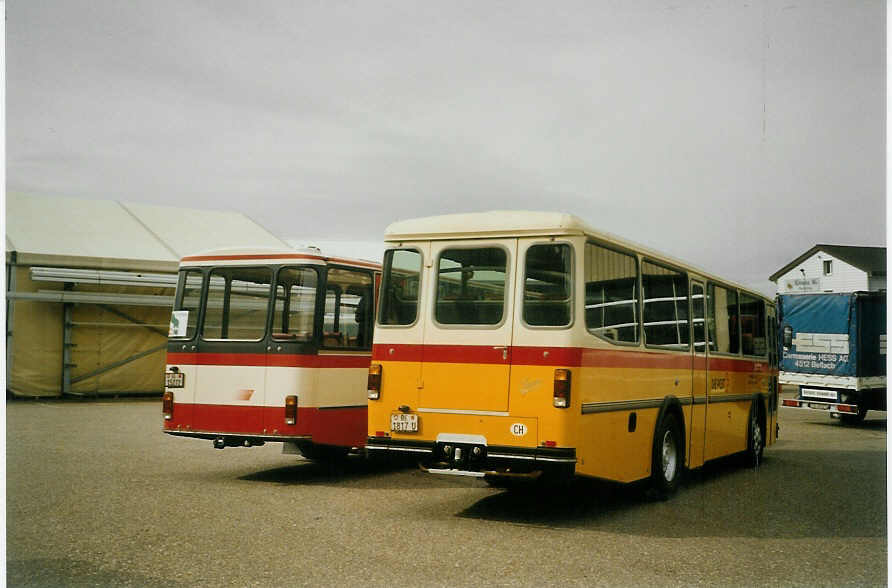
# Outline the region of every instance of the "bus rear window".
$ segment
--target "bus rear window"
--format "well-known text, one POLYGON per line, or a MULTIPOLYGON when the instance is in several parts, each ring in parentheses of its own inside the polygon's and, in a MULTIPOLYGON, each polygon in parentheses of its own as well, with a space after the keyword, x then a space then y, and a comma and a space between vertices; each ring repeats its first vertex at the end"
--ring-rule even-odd
POLYGON ((569 324, 571 319, 571 269, 572 249, 566 244, 550 245, 533 245, 527 250, 525 263, 524 286, 523 319, 529 326, 564 326, 569 324))
POLYGON ((438 323, 449 325, 455 324, 468 325, 495 325, 502 322, 504 311, 505 286, 507 274, 507 254, 504 249, 493 247, 488 248, 459 248, 447 249, 442 252, 438 261, 438 273, 435 318, 438 323))
POLYGON ((178 338, 182 337, 190 340, 195 334, 201 298, 201 290, 203 278, 200 270, 194 269, 181 271, 171 323, 171 336, 178 338), (182 325, 177 324, 181 321, 185 321, 185 334, 183 334, 182 325))
POLYGON ((411 325, 416 321, 418 308, 419 289, 422 260, 420 252, 413 250, 397 250, 386 251, 384 258, 384 264, 381 291, 381 299, 380 324, 387 325, 411 325))
POLYGON ((260 340, 265 334, 272 273, 270 268, 258 268, 238 267, 236 268, 215 268, 210 274, 206 309, 202 337, 208 339, 260 340))
POLYGON ((313 339, 317 277, 316 271, 312 268, 283 268, 279 271, 276 292, 276 302, 273 337, 280 339, 299 341, 308 341, 313 339))

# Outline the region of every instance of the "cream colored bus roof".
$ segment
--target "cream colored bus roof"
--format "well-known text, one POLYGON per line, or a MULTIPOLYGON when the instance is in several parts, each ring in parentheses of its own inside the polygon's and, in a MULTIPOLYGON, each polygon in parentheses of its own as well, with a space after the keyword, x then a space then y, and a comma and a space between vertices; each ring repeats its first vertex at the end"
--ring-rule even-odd
POLYGON ((390 244, 409 241, 497 238, 505 237, 552 236, 584 235, 638 252, 656 261, 661 261, 682 268, 708 279, 740 289, 764 299, 771 300, 756 291, 731 281, 709 273, 687 263, 603 231, 593 229, 577 216, 566 213, 531 211, 490 211, 483 212, 442 215, 403 220, 392 223, 385 229, 385 240, 390 244))

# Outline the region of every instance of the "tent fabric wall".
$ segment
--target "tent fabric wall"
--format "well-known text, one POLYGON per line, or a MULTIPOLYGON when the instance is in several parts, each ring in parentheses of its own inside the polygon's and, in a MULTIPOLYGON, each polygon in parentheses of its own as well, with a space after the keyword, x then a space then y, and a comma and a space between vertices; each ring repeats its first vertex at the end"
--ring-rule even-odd
MULTIPOLYGON (((74 306, 72 313, 72 341, 75 345, 72 350, 71 393, 93 395, 146 392, 159 394, 163 392, 163 375, 170 308, 162 307, 78 304, 74 306), (106 371, 102 369, 114 364, 121 364, 106 371), (146 354, 131 361, 126 361, 138 354, 146 354), (79 379, 95 372, 99 372, 85 379, 79 379)), ((82 289, 92 292, 131 294, 152 294, 172 297, 174 289, 154 288, 90 286, 82 289)))
MULTIPOLYGON (((14 300, 13 305, 11 369, 7 384, 7 389, 15 395, 28 396, 56 396, 61 394, 63 335, 63 308, 61 304, 50 304, 45 302, 24 300, 14 300)), ((15 266, 16 290, 20 292, 35 292, 39 289, 44 290, 62 290, 63 284, 40 284, 30 281, 29 268, 25 266, 15 266)))
MULTIPOLYGON (((170 310, 167 306, 141 306, 74 304, 70 312, 72 349, 70 357, 72 382, 69 393, 89 396, 128 393, 162 394, 165 359, 165 347, 170 310), (139 354, 137 359, 126 361, 139 354)), ((63 392, 63 355, 64 307, 62 303, 15 299, 13 303, 12 362, 7 388, 15 396, 35 397, 60 396, 63 392)), ((173 296, 173 288, 123 286, 75 285, 72 290, 113 294, 131 294, 173 296)), ((62 283, 30 281, 29 266, 16 266, 16 292, 59 291, 64 288, 62 283)))

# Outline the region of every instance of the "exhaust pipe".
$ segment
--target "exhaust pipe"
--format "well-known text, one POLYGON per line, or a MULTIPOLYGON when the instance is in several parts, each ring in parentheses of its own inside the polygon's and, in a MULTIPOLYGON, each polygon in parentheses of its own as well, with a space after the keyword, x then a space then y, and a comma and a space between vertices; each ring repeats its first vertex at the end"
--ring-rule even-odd
POLYGON ((226 445, 224 437, 217 437, 213 442, 213 447, 216 449, 224 449, 226 445))

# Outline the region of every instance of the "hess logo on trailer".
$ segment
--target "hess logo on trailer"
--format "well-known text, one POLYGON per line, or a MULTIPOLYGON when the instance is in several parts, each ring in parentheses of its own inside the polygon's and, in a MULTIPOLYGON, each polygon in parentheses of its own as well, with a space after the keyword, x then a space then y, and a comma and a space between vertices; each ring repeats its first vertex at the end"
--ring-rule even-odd
POLYGON ((525 436, 528 430, 526 425, 522 423, 515 423, 510 426, 510 430, 513 435, 519 437, 525 436))

